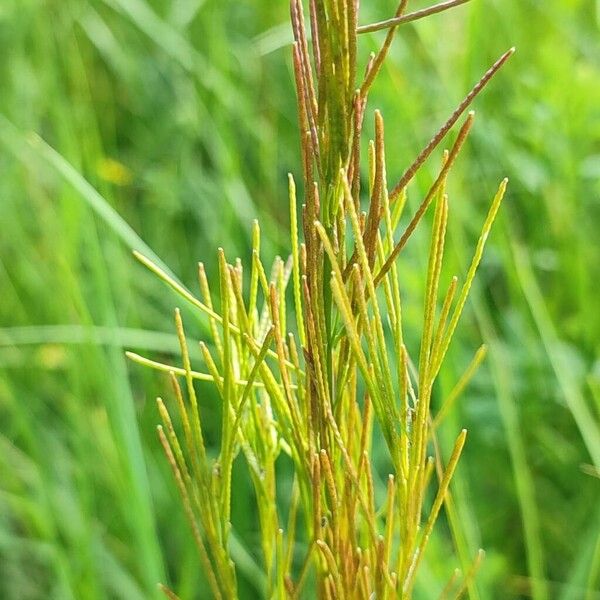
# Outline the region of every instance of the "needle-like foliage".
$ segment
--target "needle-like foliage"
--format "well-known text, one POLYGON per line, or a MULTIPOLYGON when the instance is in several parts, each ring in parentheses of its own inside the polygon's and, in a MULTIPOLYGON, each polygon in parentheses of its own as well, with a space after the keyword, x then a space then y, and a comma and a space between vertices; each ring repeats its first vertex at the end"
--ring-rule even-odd
MULTIPOLYGON (((392 187, 388 187, 383 116, 375 110, 375 139, 370 143, 368 161, 361 160, 361 138, 369 90, 380 69, 399 26, 459 5, 467 0, 450 1, 407 14, 407 0, 402 0, 394 16, 380 23, 359 26, 359 0, 310 0, 307 15, 300 0, 291 0, 292 52, 301 140, 303 196, 299 228, 295 179, 289 175, 290 259, 276 258, 269 271, 262 262, 259 225, 254 223, 252 259, 246 279, 240 259, 229 264, 222 250, 218 251, 219 281, 210 288, 203 265, 199 264, 199 299, 148 258, 135 256, 209 320, 212 341, 199 347, 204 360, 203 372, 192 369, 180 311, 175 312, 175 323, 183 360, 181 366, 167 365, 129 353, 131 359, 169 374, 173 387, 173 401, 158 400, 160 441, 173 472, 197 547, 202 566, 214 598, 237 598, 236 567, 230 555, 232 467, 237 456, 243 455, 256 494, 267 598, 411 598, 418 570, 465 443, 466 431, 457 432, 453 451, 444 465, 434 432, 486 354, 482 347, 436 415, 431 410, 432 390, 458 324, 489 233, 507 185, 502 181, 493 199, 464 282, 454 277, 446 291, 439 289, 450 204, 445 182, 473 124, 474 114, 468 112, 443 159, 438 175, 413 214, 405 218, 407 185, 464 114, 475 97, 512 54, 510 49, 495 62, 392 187), (402 252, 429 209, 433 212, 427 271, 423 273, 424 299, 420 348, 405 345, 402 318, 402 252), (222 402, 220 447, 214 460, 204 440, 202 407, 193 382, 212 381, 222 402), (384 501, 376 500, 371 443, 375 434, 386 442, 391 467, 384 501), (370 57, 363 79, 357 73, 359 33, 387 30, 381 49, 370 57), (290 458, 294 472, 291 498, 279 499, 276 465, 283 453, 290 458), (281 517, 280 506, 288 509, 285 521, 281 517)), ((458 597, 466 590, 482 559, 481 552, 463 575, 456 573, 442 592, 442 597, 458 597)))

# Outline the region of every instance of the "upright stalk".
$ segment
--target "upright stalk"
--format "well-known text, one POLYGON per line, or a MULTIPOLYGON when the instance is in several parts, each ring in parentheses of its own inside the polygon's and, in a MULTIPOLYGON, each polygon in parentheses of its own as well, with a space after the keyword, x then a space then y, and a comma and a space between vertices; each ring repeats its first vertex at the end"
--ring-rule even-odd
MULTIPOLYGON (((463 285, 459 287, 457 277, 440 299, 446 229, 451 208, 445 183, 473 125, 474 113, 468 113, 443 159, 439 172, 405 229, 399 234, 409 183, 513 51, 506 52, 478 82, 390 189, 387 182, 384 120, 380 111, 374 111, 375 139, 370 143, 368 161, 361 160, 361 137, 369 92, 396 34, 404 24, 458 6, 467 0, 448 1, 407 15, 407 0, 401 1, 393 18, 372 25, 358 26, 359 0, 310 0, 306 17, 301 0, 291 0, 292 48, 302 156, 302 244, 299 239, 295 181, 290 174, 291 255, 287 263, 276 257, 269 272, 260 256, 260 228, 255 223, 248 299, 244 297, 242 261, 229 262, 219 250, 220 311, 215 308, 203 267, 199 268, 201 299, 195 297, 149 259, 139 256, 140 260, 209 320, 213 345, 201 344, 205 371, 192 371, 180 314, 176 318, 183 359, 183 369, 131 354, 133 360, 171 374, 183 436, 181 441, 166 405, 158 402, 164 428, 159 435, 172 468, 212 594, 218 598, 237 598, 237 570, 231 546, 232 464, 238 454, 244 456, 257 499, 263 567, 256 566, 259 592, 267 598, 411 598, 419 568, 466 440, 466 430, 456 432, 456 442, 446 464, 432 436, 481 360, 470 366, 440 414, 432 414, 431 393, 460 318, 490 230, 507 186, 503 180, 494 198, 463 285), (432 205, 434 212, 427 272, 423 274, 423 320, 420 348, 407 348, 403 331, 401 281, 397 267, 404 248, 432 205), (221 447, 214 461, 205 447, 201 410, 194 386, 197 381, 212 381, 223 406, 221 447), (384 502, 378 506, 371 446, 376 429, 386 442, 391 467, 384 502), (362 80, 357 73, 358 34, 387 28, 381 50, 371 57, 362 80), (276 466, 282 453, 291 459, 295 476, 292 499, 278 496, 276 466), (287 308, 294 308, 296 329, 288 330, 287 308), (177 380, 185 378, 189 404, 185 402, 177 380), (432 508, 425 512, 425 496, 434 487, 432 508)), ((472 582, 483 555, 478 553, 468 571, 439 584, 442 595, 461 594, 472 582)))

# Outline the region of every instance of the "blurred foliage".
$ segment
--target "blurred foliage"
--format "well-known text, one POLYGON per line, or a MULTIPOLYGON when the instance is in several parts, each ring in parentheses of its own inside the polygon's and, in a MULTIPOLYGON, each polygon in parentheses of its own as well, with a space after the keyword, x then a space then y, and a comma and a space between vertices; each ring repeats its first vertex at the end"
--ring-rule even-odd
MULTIPOLYGON (((149 598, 166 578, 183 598, 204 598, 195 552, 156 438, 154 396, 166 392, 166 379, 125 363, 123 347, 168 355, 177 352, 171 326, 174 297, 132 260, 129 247, 116 235, 117 221, 102 219, 53 166, 34 133, 56 149, 103 197, 185 283, 194 287, 196 261, 204 260, 209 274, 216 271, 216 247, 247 258, 251 219, 259 217, 268 240, 263 254, 286 253, 286 173, 300 168, 290 56, 287 2, 260 0, 4 0, 0 5, 0 291, 0 598, 149 598)), ((476 129, 450 183, 450 247, 456 273, 463 273, 495 183, 508 174, 509 194, 492 237, 461 333, 449 357, 460 373, 482 338, 490 347, 489 357, 447 423, 446 447, 460 425, 471 431, 454 490, 467 548, 488 551, 477 582, 481 598, 567 598, 600 597, 600 479, 600 328, 598 300, 600 197, 600 8, 591 0, 474 0, 456 11, 402 27, 384 73, 372 92, 371 108, 380 107, 387 121, 388 178, 394 181, 470 87, 504 49, 517 45, 517 55, 476 103, 476 129)), ((257 553, 253 503, 248 482, 238 476, 233 506, 238 560, 247 597, 253 597, 253 558, 257 553)), ((416 294, 405 300, 407 325, 418 335, 420 299, 416 292, 425 268, 424 235, 407 248, 403 277, 416 294)), ((428 598, 427 574, 454 568, 443 525, 429 553, 419 596, 428 598)), ((385 18, 396 10, 393 1, 363 3, 361 23, 385 18)), ((207 393, 202 399, 213 420, 212 437, 218 435, 218 407, 207 393)), ((429 182, 423 174, 408 192, 413 208, 429 182)), ((363 61, 382 34, 368 34, 361 44, 363 61)), ((200 338, 206 324, 188 318, 190 336, 200 338)), ((452 386, 456 376, 448 366, 442 374, 443 385, 452 386)), ((440 160, 430 159, 432 174, 440 160)))

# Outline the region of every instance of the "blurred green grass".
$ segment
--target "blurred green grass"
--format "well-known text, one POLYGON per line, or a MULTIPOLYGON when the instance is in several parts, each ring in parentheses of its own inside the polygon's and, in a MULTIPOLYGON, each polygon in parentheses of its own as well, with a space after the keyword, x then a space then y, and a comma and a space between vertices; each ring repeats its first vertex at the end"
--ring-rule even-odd
MULTIPOLYGON (((260 218, 264 234, 264 257, 286 252, 286 172, 299 172, 299 157, 285 0, 4 0, 0 5, 0 405, 0 598, 150 598, 156 593, 156 581, 169 581, 183 599, 204 597, 194 549, 154 433, 154 396, 170 394, 164 378, 125 362, 124 347, 177 361, 171 323, 175 297, 131 258, 131 246, 145 243, 192 289, 198 259, 214 274, 216 247, 247 259, 251 219, 260 218)), ((371 97, 370 110, 381 108, 386 119, 388 174, 391 183, 492 61, 509 46, 517 45, 518 53, 476 103, 476 130, 450 182, 452 273, 462 274, 497 180, 510 177, 509 194, 487 251, 474 294, 438 394, 449 390, 483 338, 490 348, 489 357, 441 432, 442 445, 463 424, 471 433, 453 493, 461 525, 459 554, 466 561, 480 546, 488 551, 473 598, 600 598, 600 480, 592 474, 600 468, 600 313, 597 295, 600 266, 600 6, 589 0, 473 0, 468 6, 403 28, 392 48, 390 62, 371 97)), ((245 596, 255 597, 257 549, 250 487, 239 467, 234 505, 235 549, 245 596)), ((421 577, 418 597, 429 598, 461 559, 454 559, 445 525, 441 525, 421 577)), ((407 325, 418 336, 424 235, 408 249, 402 263, 407 325)), ((384 18, 394 11, 393 1, 363 3, 362 22, 384 18)), ((218 407, 200 386, 209 421, 208 440, 218 435, 218 407)), ((414 206, 438 163, 436 156, 409 192, 414 206)), ((189 316, 191 338, 201 338, 206 324, 189 316)), ((361 42, 363 60, 382 36, 370 35, 361 42)))

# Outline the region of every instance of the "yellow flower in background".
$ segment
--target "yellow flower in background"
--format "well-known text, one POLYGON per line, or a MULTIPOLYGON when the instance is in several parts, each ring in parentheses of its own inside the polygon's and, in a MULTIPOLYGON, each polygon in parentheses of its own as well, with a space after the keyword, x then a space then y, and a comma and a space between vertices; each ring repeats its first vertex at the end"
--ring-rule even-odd
POLYGON ((124 164, 114 159, 106 157, 99 161, 97 167, 97 174, 104 180, 115 185, 121 186, 125 186, 130 184, 133 178, 132 173, 124 164))

